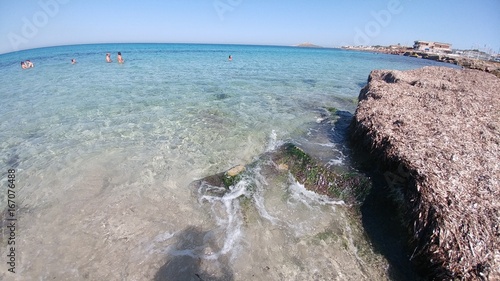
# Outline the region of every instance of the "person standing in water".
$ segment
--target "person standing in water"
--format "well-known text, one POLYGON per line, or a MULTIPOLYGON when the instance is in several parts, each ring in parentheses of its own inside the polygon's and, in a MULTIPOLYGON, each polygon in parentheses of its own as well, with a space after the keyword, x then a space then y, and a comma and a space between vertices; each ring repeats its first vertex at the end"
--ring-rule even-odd
POLYGON ((110 53, 107 53, 106 56, 106 61, 107 63, 111 63, 112 61, 110 55, 110 53))
POLYGON ((76 64, 76 59, 72 58, 74 59, 71 59, 71 64, 76 64))
POLYGON ((118 52, 117 59, 119 64, 120 63, 124 63, 124 61, 122 57, 121 52, 118 52))
POLYGON ((230 54, 228 60, 231 61, 232 61, 232 56, 230 54))

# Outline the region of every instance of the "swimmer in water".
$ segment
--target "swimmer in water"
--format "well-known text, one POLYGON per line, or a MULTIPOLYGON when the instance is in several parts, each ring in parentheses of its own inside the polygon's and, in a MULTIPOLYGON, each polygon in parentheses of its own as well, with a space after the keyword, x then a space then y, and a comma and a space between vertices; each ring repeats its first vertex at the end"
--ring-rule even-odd
POLYGON ((124 63, 124 61, 122 57, 121 52, 118 52, 117 59, 119 64, 120 63, 124 63))
POLYGON ((106 61, 107 63, 111 63, 112 61, 110 55, 110 53, 107 53, 106 56, 106 61))

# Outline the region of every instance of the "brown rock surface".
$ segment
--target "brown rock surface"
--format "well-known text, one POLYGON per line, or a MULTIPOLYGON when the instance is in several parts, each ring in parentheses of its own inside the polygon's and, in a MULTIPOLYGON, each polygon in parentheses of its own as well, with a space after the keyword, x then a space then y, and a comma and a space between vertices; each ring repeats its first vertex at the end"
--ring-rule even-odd
POLYGON ((226 172, 228 176, 233 177, 234 177, 241 173, 245 170, 245 167, 242 165, 237 165, 226 172))
POLYGON ((440 67, 426 67, 421 69, 406 71, 389 71, 377 70, 370 73, 368 85, 360 92, 360 100, 353 122, 353 138, 355 142, 369 148, 380 162, 400 165, 400 171, 408 171, 406 184, 392 187, 400 194, 404 222, 413 239, 410 243, 413 251, 412 260, 416 265, 427 270, 433 279, 500 280, 500 79, 491 74, 474 70, 462 70, 440 67))

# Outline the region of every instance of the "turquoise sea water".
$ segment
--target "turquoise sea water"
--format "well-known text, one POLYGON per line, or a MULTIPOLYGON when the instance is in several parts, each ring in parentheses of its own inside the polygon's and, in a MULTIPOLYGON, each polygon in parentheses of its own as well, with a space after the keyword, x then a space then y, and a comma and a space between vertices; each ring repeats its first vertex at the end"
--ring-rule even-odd
MULTIPOLYGON (((356 235, 348 219, 343 220, 342 203, 316 198, 291 181, 289 185, 274 188, 264 180, 260 181, 263 190, 252 195, 256 218, 251 222, 245 221, 237 197, 248 195, 243 184, 226 198, 210 198, 205 194, 194 194, 187 188, 190 182, 252 160, 285 141, 318 146, 329 151, 323 160, 334 165, 349 165, 339 144, 313 135, 326 108, 334 107, 343 112, 354 113, 359 92, 372 69, 410 69, 439 63, 406 57, 328 49, 261 46, 171 44, 99 44, 45 48, 0 55, 0 94, 3 106, 0 111, 0 170, 2 174, 2 190, 7 189, 6 174, 8 169, 16 169, 18 211, 20 230, 17 237, 18 280, 48 280, 54 277, 64 280, 195 280, 195 273, 209 280, 369 280, 387 278, 384 258, 375 253, 359 257, 356 241, 364 235, 356 235), (311 237, 332 228, 340 228, 340 241, 327 240, 315 245, 311 237), (22 70, 19 62, 28 59, 34 63, 35 68, 22 70), (287 201, 282 201, 284 191, 298 195, 287 201), (115 63, 118 50, 122 53, 125 64, 115 63), (113 64, 104 62, 106 52, 112 53, 113 64), (186 266, 185 259, 197 260, 198 265, 186 266), (214 247, 206 246, 211 237, 217 237, 214 247), (78 61, 74 66, 70 62, 72 57, 78 61)), ((7 192, 1 192, 1 210, 7 205, 7 192)), ((2 261, 0 277, 7 277, 7 265, 2 261)), ((5 258, 6 242, 4 232, 0 254, 5 258)), ((256 170, 253 178, 260 178, 256 170)))

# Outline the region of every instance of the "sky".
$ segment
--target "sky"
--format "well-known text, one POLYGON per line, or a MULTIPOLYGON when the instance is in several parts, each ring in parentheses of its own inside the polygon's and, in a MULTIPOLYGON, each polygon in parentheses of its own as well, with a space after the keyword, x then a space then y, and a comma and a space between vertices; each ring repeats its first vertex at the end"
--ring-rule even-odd
POLYGON ((0 54, 20 50, 51 46, 96 43, 206 43, 272 45, 292 45, 307 42, 326 47, 339 47, 345 45, 389 45, 393 44, 412 45, 415 40, 422 40, 449 43, 456 49, 477 49, 499 53, 500 49, 500 0, 418 0, 184 0, 8 0, 0 0, 0 54))

